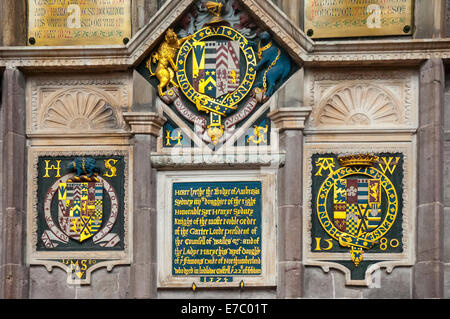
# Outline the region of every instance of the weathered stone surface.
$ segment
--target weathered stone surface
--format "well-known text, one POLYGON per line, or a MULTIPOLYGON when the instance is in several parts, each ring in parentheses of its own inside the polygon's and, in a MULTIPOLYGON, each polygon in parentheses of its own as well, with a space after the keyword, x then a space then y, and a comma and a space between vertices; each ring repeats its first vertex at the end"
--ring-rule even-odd
POLYGON ((133 259, 130 273, 129 298, 156 298, 157 295, 156 286, 156 186, 155 173, 151 166, 150 155, 156 144, 155 137, 148 135, 143 135, 137 134, 134 138, 135 153, 134 154, 134 191, 133 198, 135 214, 133 224, 133 259))
POLYGON ((281 206, 278 210, 278 241, 279 245, 278 254, 278 260, 283 261, 301 261, 302 249, 301 243, 302 239, 302 206, 291 205, 293 206, 281 206))
POLYGON ((157 11, 164 1, 152 0, 133 0, 132 3, 132 33, 133 35, 141 29, 152 17, 157 11))
POLYGON ((443 216, 443 205, 440 203, 431 203, 429 204, 423 204, 418 206, 417 211, 417 223, 419 226, 419 230, 417 234, 417 262, 426 261, 438 261, 443 257, 444 247, 443 235, 444 231, 443 216))
POLYGON ((0 132, 2 141, 1 196, 1 216, 2 220, 0 229, 2 245, 1 249, 0 262, 2 280, 0 280, 0 298, 23 298, 28 295, 28 269, 25 265, 24 246, 25 211, 26 201, 25 191, 26 183, 26 149, 25 126, 25 79, 23 73, 13 68, 8 68, 3 72, 2 89, 2 96, 0 132))
POLYGON ((150 262, 139 263, 133 262, 130 269, 130 283, 127 298, 155 298, 156 294, 156 274, 157 268, 156 263, 148 263, 150 262))
POLYGON ((300 206, 302 202, 302 159, 303 135, 301 131, 297 130, 286 130, 280 134, 280 146, 281 150, 287 150, 286 155, 285 163, 284 167, 280 168, 278 178, 278 203, 280 206, 289 205, 295 205, 300 206))
POLYGON ((443 106, 444 100, 444 89, 445 83, 444 66, 441 59, 430 59, 421 66, 420 75, 420 92, 419 97, 420 109, 419 126, 423 126, 432 124, 437 125, 443 125, 444 121, 444 110, 443 106))
MULTIPOLYGON (((439 59, 430 59, 423 63, 420 70, 420 92, 418 142, 418 168, 417 195, 418 199, 417 218, 417 262, 413 269, 413 298, 440 298, 443 294, 443 271, 442 267, 444 230, 443 225, 444 221, 443 216, 444 209, 443 172, 444 122, 443 118, 444 102, 443 90, 444 86, 444 79, 443 62, 439 59)), ((433 0, 432 5, 436 5, 433 0)))
POLYGON ((450 141, 446 141, 445 143, 444 141, 443 160, 443 174, 444 200, 445 206, 449 207, 450 205, 450 141))
POLYGON ((23 241, 24 235, 23 231, 24 227, 24 219, 23 212, 19 211, 12 207, 7 207, 3 214, 3 219, 2 223, 4 227, 2 231, 2 235, 1 239, 4 244, 3 256, 1 256, 2 264, 8 264, 19 265, 24 261, 23 241))
POLYGON ((292 77, 288 79, 286 83, 275 93, 277 97, 277 104, 281 106, 290 108, 297 107, 304 107, 303 100, 303 89, 304 73, 304 69, 302 68, 292 75, 292 77))
POLYGON ((93 278, 90 285, 88 286, 81 285, 76 287, 76 299, 119 299, 124 297, 124 293, 128 287, 121 287, 121 284, 126 284, 127 279, 129 275, 129 268, 123 267, 118 266, 113 268, 110 273, 106 268, 101 268, 92 273, 93 278), (123 291, 121 294, 121 289, 123 291))
POLYGON ((73 285, 69 285, 66 283, 67 273, 63 270, 55 266, 52 271, 48 272, 45 267, 39 266, 30 268, 30 292, 29 297, 32 299, 76 299, 76 290, 77 286, 73 285))
POLYGON ((13 207, 15 209, 19 212, 23 212, 25 209, 26 198, 25 200, 26 173, 26 139, 24 135, 19 134, 12 132, 8 132, 4 135, 3 150, 3 182, 0 188, 2 190, 3 200, 3 208, 13 207))
POLYGON ((28 298, 28 289, 29 281, 28 268, 26 265, 18 264, 4 264, 0 266, 0 280, 2 283, 2 290, 0 293, 0 299, 23 299, 28 298))
POLYGON ((304 267, 300 261, 278 261, 278 267, 277 298, 289 299, 296 298, 301 298, 303 295, 303 279, 304 267))
POLYGON ((413 278, 413 298, 423 299, 424 298, 443 298, 443 287, 444 283, 443 264, 438 261, 425 261, 423 262, 418 262, 414 265, 413 278))
POLYGON ((303 298, 334 298, 333 277, 331 272, 325 273, 321 268, 317 267, 305 267, 304 274, 304 291, 303 298))
POLYGON ((154 112, 156 109, 157 90, 141 75, 137 71, 133 71, 133 112, 154 112))
POLYGON ((442 243, 443 249, 443 256, 442 261, 446 263, 450 263, 450 207, 446 207, 444 208, 443 225, 444 232, 443 245, 442 243))
POLYGON ((2 29, 0 29, 1 36, 0 37, 0 46, 16 46, 25 45, 26 43, 25 38, 26 40, 27 21, 26 14, 26 0, 2 0, 2 7, 0 7, 0 15, 2 23, 2 29))
POLYGON ((282 10, 288 15, 292 22, 298 26, 302 29, 303 29, 304 19, 303 17, 304 13, 304 0, 299 0, 295 1, 289 0, 275 0, 274 3, 282 10))
POLYGON ((264 288, 266 289, 259 289, 245 288, 240 290, 240 297, 243 299, 274 299, 277 297, 277 293, 276 289, 264 288))
POLYGON ((443 298, 448 299, 450 298, 450 264, 445 264, 444 271, 444 291, 443 298))
POLYGON ((443 166, 443 139, 444 135, 443 126, 443 107, 444 103, 443 94, 443 80, 444 78, 442 61, 438 59, 431 59, 424 63, 421 68, 420 79, 420 93, 418 143, 419 150, 418 155, 419 167, 423 168, 418 171, 418 184, 419 188, 418 195, 418 201, 419 205, 424 203, 443 202, 442 176, 443 166))
POLYGON ((415 1, 415 9, 414 22, 416 29, 414 33, 414 38, 439 38, 444 36, 445 24, 444 18, 445 16, 445 2, 441 0, 431 0, 427 1, 415 1))
MULTIPOLYGON (((384 269, 376 270, 373 274, 374 279, 373 282, 372 287, 366 288, 362 290, 363 298, 376 299, 408 299, 412 298, 411 291, 411 284, 412 268, 406 267, 397 267, 393 269, 392 273, 388 274, 384 269)), ((338 294, 336 297, 339 298, 338 294)))

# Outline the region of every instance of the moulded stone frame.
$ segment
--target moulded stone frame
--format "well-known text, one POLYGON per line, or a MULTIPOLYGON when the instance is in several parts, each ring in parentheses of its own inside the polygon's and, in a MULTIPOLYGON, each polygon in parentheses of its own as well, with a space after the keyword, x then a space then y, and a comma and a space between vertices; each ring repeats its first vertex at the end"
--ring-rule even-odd
POLYGON ((305 143, 303 163, 303 179, 304 187, 303 200, 304 204, 303 227, 303 261, 306 266, 320 266, 324 272, 328 272, 332 267, 344 272, 346 285, 361 286, 369 286, 372 282, 372 273, 376 270, 382 268, 386 268, 387 273, 391 273, 396 266, 412 266, 415 261, 415 253, 416 205, 415 182, 416 184, 416 150, 414 137, 410 141, 397 142, 395 147, 388 143, 365 142, 311 143, 305 143), (332 261, 335 260, 350 260, 350 252, 342 253, 326 253, 328 252, 317 253, 311 252, 311 229, 312 211, 311 204, 313 199, 312 188, 312 178, 311 174, 312 170, 311 158, 313 154, 318 154, 333 153, 338 154, 344 152, 349 153, 360 153, 401 152, 404 156, 403 171, 404 175, 403 180, 402 241, 403 245, 403 253, 372 253, 366 252, 364 255, 364 260, 383 260, 369 266, 365 274, 365 279, 361 280, 352 280, 350 270, 344 266, 332 261))
POLYGON ((240 282, 244 282, 245 287, 271 287, 276 286, 277 278, 277 254, 276 243, 277 239, 276 228, 277 221, 276 176, 276 170, 270 168, 258 170, 238 170, 230 171, 226 170, 176 171, 158 171, 157 176, 157 272, 157 288, 192 288, 193 282, 198 288, 205 287, 211 288, 226 287, 239 288, 240 282), (262 253, 262 274, 257 276, 235 276, 233 282, 223 283, 201 283, 199 276, 172 276, 172 211, 171 196, 165 196, 172 193, 172 186, 174 182, 217 182, 237 181, 262 181, 262 206, 261 219, 262 229, 262 253))
POLYGON ((117 265, 130 265, 133 259, 133 199, 130 197, 133 193, 133 180, 132 176, 133 168, 133 148, 130 146, 72 146, 69 151, 64 147, 28 147, 28 182, 27 191, 28 195, 27 204, 27 215, 26 262, 28 266, 40 265, 45 266, 48 272, 52 271, 53 267, 58 267, 68 272, 67 283, 84 285, 91 283, 91 273, 98 268, 106 267, 109 272, 117 265), (40 156, 106 156, 104 155, 118 156, 116 155, 124 156, 125 163, 124 182, 124 249, 119 251, 103 251, 99 250, 79 251, 36 251, 36 245, 38 240, 37 235, 37 221, 38 217, 37 204, 38 200, 37 195, 38 178, 37 165, 40 156), (61 259, 97 259, 102 261, 87 269, 86 274, 86 278, 81 280, 73 279, 71 275, 70 268, 57 260, 61 259))
POLYGON ((49 75, 31 75, 27 80, 26 90, 27 98, 27 112, 26 116, 27 134, 30 137, 42 135, 71 135, 91 133, 91 134, 120 133, 125 134, 128 130, 123 119, 123 113, 129 111, 132 103, 132 75, 128 72, 115 72, 108 74, 97 74, 94 76, 86 74, 78 73, 62 76, 56 73, 49 75), (84 130, 63 128, 44 128, 41 124, 43 118, 51 104, 58 96, 63 94, 68 91, 72 91, 83 94, 91 94, 104 99, 108 102, 113 112, 114 117, 117 122, 117 127, 108 129, 102 128, 94 128, 88 131, 84 130))
POLYGON ((419 75, 417 69, 413 68, 377 69, 367 67, 363 69, 357 68, 336 68, 327 69, 308 69, 305 73, 305 105, 313 106, 313 110, 305 126, 305 132, 315 132, 320 133, 324 131, 331 131, 338 132, 349 131, 350 126, 361 131, 380 130, 397 130, 401 129, 406 130, 416 129, 418 125, 418 104, 419 98, 418 94, 419 80, 419 75), (318 119, 324 106, 329 98, 333 96, 338 90, 348 88, 350 89, 361 85, 365 85, 383 91, 386 95, 390 96, 397 109, 399 118, 398 123, 382 123, 366 125, 336 125, 330 124, 318 125, 318 119))

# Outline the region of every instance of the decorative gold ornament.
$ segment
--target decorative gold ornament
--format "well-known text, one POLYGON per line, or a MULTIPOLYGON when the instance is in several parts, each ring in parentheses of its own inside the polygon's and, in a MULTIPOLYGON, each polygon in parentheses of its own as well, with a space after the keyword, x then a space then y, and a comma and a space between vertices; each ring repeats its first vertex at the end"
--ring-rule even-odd
POLYGON ((374 164, 375 163, 379 161, 379 157, 368 153, 366 154, 353 154, 349 155, 339 156, 338 159, 341 165, 341 166, 345 167, 354 166, 373 166, 374 164))
POLYGON ((163 90, 164 88, 169 91, 169 83, 174 87, 178 88, 178 84, 174 81, 175 73, 179 69, 174 61, 178 51, 184 42, 190 39, 192 35, 179 39, 176 33, 170 28, 166 31, 165 39, 159 47, 157 51, 153 53, 146 63, 146 67, 150 72, 150 76, 156 76, 160 82, 158 86, 158 92, 161 97, 167 94, 163 90), (158 63, 155 72, 152 71, 151 66, 152 63, 158 63))
POLYGON ((272 45, 272 41, 269 42, 269 43, 262 47, 260 45, 260 41, 258 44, 258 59, 261 60, 263 52, 270 48, 272 45))
POLYGON ((208 24, 214 24, 219 23, 224 21, 224 20, 221 16, 221 12, 224 4, 213 1, 209 1, 206 3, 206 7, 210 13, 211 14, 214 16, 210 21, 208 24))

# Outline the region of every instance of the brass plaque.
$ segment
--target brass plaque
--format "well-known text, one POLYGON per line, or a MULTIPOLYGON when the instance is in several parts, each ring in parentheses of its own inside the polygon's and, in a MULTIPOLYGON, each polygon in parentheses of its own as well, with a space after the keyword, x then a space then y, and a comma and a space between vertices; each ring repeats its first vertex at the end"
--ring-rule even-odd
POLYGON ((308 36, 312 38, 325 38, 348 37, 400 35, 408 35, 412 34, 413 16, 413 0, 307 0, 305 3, 305 31, 308 36))
POLYGON ((28 45, 45 46, 88 45, 100 45, 123 44, 127 42, 131 35, 131 0, 28 0, 28 45))

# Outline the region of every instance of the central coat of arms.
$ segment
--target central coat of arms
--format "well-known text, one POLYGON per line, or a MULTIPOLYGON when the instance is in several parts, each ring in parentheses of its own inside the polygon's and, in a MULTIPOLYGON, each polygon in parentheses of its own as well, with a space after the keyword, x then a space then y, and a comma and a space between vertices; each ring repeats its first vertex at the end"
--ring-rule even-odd
MULTIPOLYGON (((163 102, 177 110, 193 129, 202 140, 215 146, 226 141, 233 135, 237 126, 271 96, 279 88, 292 72, 293 69, 290 56, 274 42, 269 32, 258 26, 236 0, 206 1, 200 0, 195 2, 179 24, 168 29, 165 33, 164 39, 155 51, 153 51, 145 63, 146 72, 140 67, 140 72, 158 89, 158 93, 163 102)), ((168 132, 168 139, 171 139, 172 128, 168 132)), ((172 140, 179 140, 183 137, 178 136, 172 140)))
POLYGON ((220 118, 227 115, 236 110, 236 105, 251 91, 256 73, 256 58, 253 50, 246 39, 235 30, 225 26, 203 28, 195 33, 181 48, 177 60, 178 73, 177 78, 181 89, 185 96, 194 103, 199 111, 204 111, 211 114, 207 133, 215 144, 223 134, 223 126, 220 118), (245 71, 243 81, 240 80, 240 50, 243 51, 245 71), (186 65, 191 54, 190 60, 191 70, 190 77, 186 71, 186 65), (209 38, 224 38, 229 40, 221 40, 205 41, 209 38))

